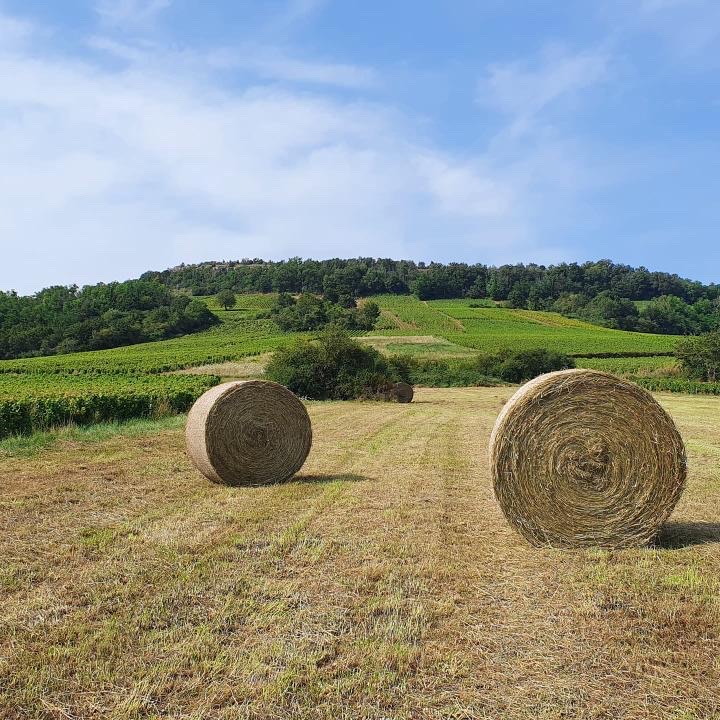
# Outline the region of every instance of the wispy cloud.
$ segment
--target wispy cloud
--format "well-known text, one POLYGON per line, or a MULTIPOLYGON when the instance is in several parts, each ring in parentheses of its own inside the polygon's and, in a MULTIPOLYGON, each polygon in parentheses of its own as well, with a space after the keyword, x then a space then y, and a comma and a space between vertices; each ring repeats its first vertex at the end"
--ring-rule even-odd
POLYGON ((360 89, 375 88, 379 82, 376 72, 371 68, 329 61, 313 60, 290 56, 281 50, 270 48, 255 48, 246 51, 230 50, 217 51, 208 56, 208 62, 218 68, 250 70, 260 78, 266 79, 360 89))
MULTIPOLYGON (((366 254, 502 261, 522 258, 557 259, 557 251, 539 243, 532 211, 538 202, 526 188, 543 179, 538 165, 531 180, 501 168, 492 157, 458 158, 419 136, 414 120, 386 105, 256 81, 231 90, 208 69, 157 60, 158 51, 149 44, 132 55, 120 70, 87 61, 44 55, 38 48, 0 51, 0 128, 4 141, 0 146, 0 237, 12 240, 0 269, 0 287, 16 286, 27 291, 58 281, 88 282, 136 274, 146 269, 216 257, 311 255, 366 254), (35 260, 39 252, 47 261, 39 268, 35 260)), ((352 69, 291 68, 281 63, 277 75, 315 78, 319 82, 359 82, 352 69)), ((127 50, 122 44, 112 49, 121 54, 127 50)))
POLYGON ((328 4, 329 0, 287 0, 284 8, 279 18, 279 22, 287 25, 307 18, 320 10, 328 4))
POLYGON ((527 131, 542 112, 555 104, 573 97, 578 93, 606 79, 608 75, 609 58, 606 53, 589 51, 572 54, 556 48, 549 48, 540 60, 531 64, 525 61, 493 65, 480 83, 478 99, 481 104, 492 107, 511 117, 512 121, 509 131, 513 134, 519 134, 527 131))
POLYGON ((13 48, 29 40, 35 31, 34 26, 29 22, 3 13, 0 8, 0 47, 8 49, 13 48))
POLYGON ((139 26, 150 22, 159 14, 170 7, 174 0, 98 0, 95 9, 99 16, 106 22, 112 25, 133 26, 139 26))

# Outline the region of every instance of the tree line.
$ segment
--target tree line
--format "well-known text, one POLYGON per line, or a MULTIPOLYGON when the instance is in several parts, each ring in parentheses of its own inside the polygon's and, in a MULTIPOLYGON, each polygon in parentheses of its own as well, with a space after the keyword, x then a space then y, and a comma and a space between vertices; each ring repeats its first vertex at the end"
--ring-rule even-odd
POLYGON ((182 265, 167 270, 146 272, 141 278, 157 281, 171 288, 188 290, 195 295, 214 295, 226 288, 235 292, 277 292, 321 294, 335 303, 343 296, 355 298, 379 294, 415 294, 421 299, 484 298, 537 307, 556 300, 565 294, 581 293, 591 298, 604 291, 629 300, 648 300, 665 295, 677 296, 689 304, 703 298, 713 300, 720 297, 720 285, 708 285, 663 272, 652 272, 643 267, 636 268, 606 260, 582 263, 564 263, 548 266, 529 264, 490 266, 482 264, 451 263, 445 264, 369 258, 317 260, 292 258, 286 261, 271 262, 259 259, 182 265))
POLYGON ((217 318, 202 301, 191 298, 188 294, 180 294, 155 281, 143 280, 133 280, 124 282, 87 286, 81 289, 76 286, 56 286, 45 289, 32 296, 20 296, 14 292, 0 292, 0 359, 6 359, 110 348, 155 340, 160 340, 205 329, 219 322, 217 318))
POLYGON ((459 263, 443 264, 372 258, 317 260, 293 258, 287 261, 271 262, 259 259, 184 265, 160 272, 148 272, 143 277, 197 295, 215 294, 225 290, 244 292, 314 293, 344 305, 348 299, 379 294, 414 294, 422 300, 462 298, 489 299, 501 302, 511 307, 559 312, 613 328, 672 334, 694 334, 720 327, 720 286, 685 279, 675 274, 657 272, 604 260, 593 262, 551 265, 521 264, 495 266, 459 263))

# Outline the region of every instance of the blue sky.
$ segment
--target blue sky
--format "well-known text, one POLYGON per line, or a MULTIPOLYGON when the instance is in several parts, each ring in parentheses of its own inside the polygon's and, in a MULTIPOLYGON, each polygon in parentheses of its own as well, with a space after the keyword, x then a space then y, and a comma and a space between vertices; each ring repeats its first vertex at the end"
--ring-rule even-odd
POLYGON ((29 293, 51 284, 88 283, 133 277, 146 270, 207 259, 360 256, 496 263, 606 258, 720 283, 720 201, 720 4, 713 0, 453 0, 447 1, 319 0, 0 0, 0 244, 0 288, 29 293))

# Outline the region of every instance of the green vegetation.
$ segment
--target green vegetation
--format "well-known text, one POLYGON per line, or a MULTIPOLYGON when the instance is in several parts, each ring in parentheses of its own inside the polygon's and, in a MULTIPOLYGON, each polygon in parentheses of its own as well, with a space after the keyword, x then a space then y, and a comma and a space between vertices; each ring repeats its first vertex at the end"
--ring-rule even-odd
POLYGON ((143 278, 160 282, 171 288, 189 291, 196 295, 212 295, 225 289, 240 293, 258 293, 279 292, 322 294, 335 303, 342 297, 363 297, 380 294, 414 294, 422 300, 457 298, 489 299, 497 301, 509 301, 531 309, 549 309, 549 304, 564 295, 581 293, 590 299, 607 290, 618 297, 640 302, 669 294, 691 304, 702 298, 713 300, 720 296, 720 287, 683 279, 676 275, 618 264, 605 260, 580 264, 566 263, 548 267, 531 264, 506 265, 494 267, 478 264, 453 263, 446 265, 438 263, 425 264, 402 260, 362 258, 357 259, 307 260, 293 258, 287 261, 270 262, 259 259, 225 262, 208 262, 144 274, 143 278))
POLYGON ((502 381, 510 383, 519 383, 533 378, 543 373, 576 367, 574 360, 568 356, 540 349, 517 351, 505 350, 493 355, 477 355, 471 358, 435 359, 421 359, 405 355, 397 355, 390 358, 389 364, 395 376, 405 382, 432 387, 455 387, 486 386, 498 384, 502 381))
POLYGON ((37 430, 72 424, 83 425, 141 417, 155 417, 187 411, 196 398, 219 381, 216 376, 196 375, 167 375, 79 376, 50 374, 42 376, 7 374, 0 375, 0 437, 30 433, 37 430))
POLYGON ((691 304, 674 295, 664 295, 650 300, 633 302, 610 291, 603 291, 591 299, 585 294, 564 294, 550 306, 552 310, 571 316, 576 316, 597 324, 612 328, 652 333, 685 335, 702 333, 720 327, 720 303, 717 297, 712 300, 704 297, 691 304))
POLYGON ((280 293, 268 313, 281 329, 288 332, 316 331, 332 325, 347 331, 367 331, 372 329, 380 314, 379 306, 370 300, 358 307, 354 298, 346 297, 341 304, 307 293, 303 294, 297 299, 287 293, 280 293))
POLYGON ((597 358, 580 357, 576 359, 577 366, 582 368, 595 369, 619 375, 646 376, 672 375, 677 373, 676 359, 672 356, 647 356, 641 357, 597 358))
POLYGON ((174 339, 99 351, 14 360, 0 361, 0 437, 60 425, 123 420, 132 417, 151 417, 159 414, 186 411, 192 402, 206 389, 220 380, 215 375, 163 376, 165 372, 191 367, 236 360, 270 351, 292 340, 270 320, 257 319, 258 314, 270 304, 271 298, 265 296, 243 297, 239 310, 221 314, 224 322, 210 330, 174 339))
POLYGON ((291 339, 284 335, 272 320, 239 319, 225 321, 218 327, 205 332, 161 342, 147 343, 103 351, 78 353, 70 355, 32 358, 0 362, 0 373, 118 374, 159 373, 189 367, 234 360, 272 350, 291 339))
POLYGON ((31 297, 21 297, 14 293, 0 293, 0 359, 109 348, 173 337, 206 329, 218 323, 218 318, 210 312, 205 304, 184 294, 173 293, 166 287, 156 282, 143 280, 84 287, 81 291, 76 287, 51 287, 31 297))
POLYGON ((227 311, 235 307, 237 301, 236 294, 231 290, 221 290, 216 296, 216 301, 218 305, 222 307, 227 311))
POLYGON ((602 327, 554 313, 496 307, 472 307, 478 303, 468 300, 444 300, 423 302, 412 296, 394 296, 386 295, 375 298, 381 309, 381 316, 376 333, 384 335, 409 335, 430 334, 444 338, 457 345, 493 353, 505 348, 516 350, 542 348, 578 357, 603 356, 627 356, 671 354, 678 339, 672 336, 625 332, 602 327))
POLYGON ((670 392, 692 394, 697 394, 720 395, 720 382, 702 382, 679 378, 662 378, 640 377, 631 378, 640 385, 654 392, 670 392))
POLYGON ((715 331, 698 337, 687 338, 678 343, 676 350, 676 355, 682 368, 689 377, 705 381, 714 382, 720 374, 720 332, 715 331))
POLYGON ((332 302, 341 302, 343 298, 388 294, 402 295, 412 293, 421 300, 472 298, 476 302, 501 302, 511 308, 550 311, 581 318, 612 328, 666 334, 688 334, 706 331, 720 326, 720 287, 686 280, 674 275, 616 264, 606 260, 595 262, 562 264, 550 267, 523 264, 492 267, 459 263, 444 264, 367 259, 315 261, 296 258, 277 263, 255 260, 186 266, 144 276, 172 287, 202 295, 226 289, 238 292, 269 291, 322 294, 332 302))
POLYGON ((303 339, 277 351, 265 370, 266 377, 286 386, 301 397, 320 400, 334 399, 343 400, 374 396, 386 389, 391 383, 400 379, 394 374, 388 361, 374 348, 363 345, 336 328, 326 331, 313 340, 303 339))
MULTIPOLYGON (((580 366, 595 367, 635 377, 662 375, 676 362, 671 356, 677 337, 615 331, 555 313, 506 308, 476 300, 442 300, 423 302, 412 296, 386 295, 361 303, 357 309, 340 309, 367 313, 376 302, 381 314, 368 342, 381 350, 380 367, 369 365, 370 377, 355 385, 342 378, 339 391, 328 390, 328 377, 307 377, 316 387, 297 390, 310 397, 351 397, 378 385, 384 375, 399 379, 400 366, 394 361, 381 367, 388 355, 399 354, 427 359, 408 368, 410 382, 427 385, 482 385, 498 382, 488 377, 519 381, 500 368, 483 366, 478 354, 496 356, 501 352, 546 351, 579 357, 580 366)), ((206 384, 182 386, 158 376, 162 373, 193 367, 224 363, 277 350, 303 337, 303 333, 285 333, 269 315, 270 309, 281 304, 276 295, 239 295, 235 310, 221 310, 215 297, 201 299, 222 321, 217 327, 182 337, 98 351, 0 361, 0 380, 4 379, 4 402, 19 402, 24 409, 8 417, 7 404, 0 427, 0 436, 70 422, 113 421, 135 416, 150 416, 162 407, 164 412, 175 412, 188 406, 184 398, 201 393, 206 384), (138 396, 127 399, 126 388, 138 388, 138 396), (62 403, 56 399, 61 390, 71 393, 62 403), (34 412, 26 409, 36 398, 39 404, 34 412), (78 397, 93 398, 83 405, 78 397)), ((663 389, 698 392, 695 386, 665 383, 663 389)), ((320 300, 335 308, 338 304, 320 300)))

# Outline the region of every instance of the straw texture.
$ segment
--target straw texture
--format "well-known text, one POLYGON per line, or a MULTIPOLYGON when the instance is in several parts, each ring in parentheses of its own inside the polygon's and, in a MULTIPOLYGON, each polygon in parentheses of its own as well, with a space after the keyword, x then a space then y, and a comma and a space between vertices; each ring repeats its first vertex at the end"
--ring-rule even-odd
POLYGON ((253 380, 244 382, 231 382, 213 387, 199 398, 189 412, 186 428, 187 451, 195 467, 211 481, 231 485, 259 485, 287 480, 301 468, 309 453, 312 441, 311 422, 303 403, 288 389, 277 383, 253 380))
POLYGON ((636 385, 606 373, 587 370, 566 370, 541 376, 521 387, 504 407, 494 426, 490 442, 490 463, 496 497, 509 523, 535 546, 621 548, 645 544, 652 539, 673 510, 682 493, 686 477, 686 457, 683 442, 671 418, 648 392, 636 385))
POLYGON ((391 399, 392 399, 399 403, 408 403, 412 402, 414 396, 414 392, 413 388, 409 383, 399 382, 394 384, 391 390, 391 399))

